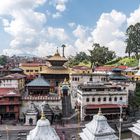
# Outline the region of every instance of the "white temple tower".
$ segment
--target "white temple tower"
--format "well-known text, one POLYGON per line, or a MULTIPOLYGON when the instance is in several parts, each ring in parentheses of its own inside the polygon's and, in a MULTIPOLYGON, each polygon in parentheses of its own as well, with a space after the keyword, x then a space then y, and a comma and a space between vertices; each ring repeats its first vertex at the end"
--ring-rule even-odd
POLYGON ((27 135, 27 140, 60 140, 60 139, 55 130, 55 129, 50 126, 50 123, 48 119, 46 119, 42 108, 42 115, 41 119, 38 120, 37 123, 36 127, 32 130, 30 131, 28 137, 27 135))
POLYGON ((133 127, 129 128, 130 131, 131 129, 132 135, 132 140, 139 140, 140 138, 140 120, 138 120, 137 123, 133 124, 133 127))
POLYGON ((82 133, 80 133, 80 136, 82 140, 118 140, 118 137, 114 134, 115 132, 109 125, 105 116, 103 116, 100 110, 99 110, 98 114, 94 116, 93 115, 93 120, 84 126, 86 127, 84 128, 82 133))

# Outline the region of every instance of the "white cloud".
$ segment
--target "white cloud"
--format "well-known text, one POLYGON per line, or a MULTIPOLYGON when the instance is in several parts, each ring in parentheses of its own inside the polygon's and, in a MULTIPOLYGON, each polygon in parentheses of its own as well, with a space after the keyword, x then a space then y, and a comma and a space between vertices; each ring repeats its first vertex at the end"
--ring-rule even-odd
POLYGON ((126 21, 126 17, 123 13, 119 12, 115 11, 117 10, 113 10, 109 13, 104 13, 102 14, 97 22, 97 25, 95 29, 93 30, 92 35, 94 43, 100 43, 98 44, 103 45, 109 47, 109 48, 117 53, 117 55, 124 55, 125 51, 124 53, 125 48, 124 43, 125 35, 121 28, 126 21), (118 47, 119 48, 123 49, 120 51, 118 51, 118 47))
POLYGON ((74 31, 73 30, 73 34, 76 38, 75 42, 74 43, 75 48, 76 46, 77 52, 83 51, 87 53, 88 53, 88 49, 90 49, 92 45, 93 41, 90 35, 89 36, 90 30, 90 29, 81 25, 78 25, 74 31))
MULTIPOLYGON (((0 14, 3 25, 5 32, 9 33, 12 37, 13 39, 11 40, 9 48, 5 49, 3 52, 10 55, 15 54, 19 54, 24 53, 26 54, 31 53, 39 54, 40 56, 41 52, 44 56, 43 48, 46 50, 47 46, 50 50, 45 52, 48 52, 54 50, 54 46, 60 42, 66 41, 68 38, 68 36, 63 28, 59 28, 47 27, 47 17, 45 16, 50 16, 50 12, 46 10, 46 13, 37 12, 35 9, 41 5, 45 4, 45 1, 50 2, 46 0, 16 0, 12 1, 10 0, 6 0, 0 4, 0 14)), ((55 7, 58 12, 54 13, 56 14, 51 13, 53 17, 53 18, 57 18, 61 16, 60 12, 64 11, 66 7, 65 5, 67 1, 68 0, 55 0, 55 7)))
POLYGON ((75 24, 77 23, 72 22, 68 23, 68 26, 72 28, 73 28, 77 25, 75 24))
POLYGON ((137 23, 138 22, 140 22, 140 5, 139 8, 135 10, 135 11, 131 13, 129 19, 128 17, 127 22, 128 26, 132 24, 133 25, 137 23))
POLYGON ((62 41, 64 41, 68 39, 68 38, 67 34, 66 34, 64 29, 62 28, 58 28, 48 27, 47 32, 49 38, 56 39, 62 41))
POLYGON ((66 2, 67 4, 68 0, 49 0, 49 4, 54 6, 57 11, 60 12, 64 12, 66 9, 66 2))

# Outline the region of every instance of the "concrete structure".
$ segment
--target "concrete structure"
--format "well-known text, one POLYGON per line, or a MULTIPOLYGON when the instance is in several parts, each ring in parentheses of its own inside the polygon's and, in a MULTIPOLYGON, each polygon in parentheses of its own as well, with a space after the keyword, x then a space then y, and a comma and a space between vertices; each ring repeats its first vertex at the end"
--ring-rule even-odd
POLYGON ((107 122, 107 121, 106 117, 102 115, 101 111, 99 111, 97 115, 94 115, 92 121, 85 125, 85 128, 84 128, 82 133, 80 133, 80 136, 82 140, 118 140, 118 137, 114 134, 115 132, 109 125, 107 122))
POLYGON ((26 112, 25 117, 25 125, 36 125, 38 115, 38 111, 34 104, 35 103, 31 103, 29 107, 26 112))
POLYGON ((125 109, 127 108, 128 104, 128 91, 125 89, 124 89, 121 87, 114 84, 108 83, 110 82, 104 83, 98 83, 90 82, 92 83, 83 84, 78 86, 77 93, 77 100, 76 104, 78 108, 79 106, 80 112, 81 120, 87 119, 88 120, 90 119, 92 115, 97 113, 98 109, 98 108, 102 108, 102 112, 107 116, 107 118, 111 119, 115 118, 115 119, 119 117, 120 110, 119 106, 119 102, 121 102, 123 109, 123 115, 125 118, 125 113, 126 113, 125 109))

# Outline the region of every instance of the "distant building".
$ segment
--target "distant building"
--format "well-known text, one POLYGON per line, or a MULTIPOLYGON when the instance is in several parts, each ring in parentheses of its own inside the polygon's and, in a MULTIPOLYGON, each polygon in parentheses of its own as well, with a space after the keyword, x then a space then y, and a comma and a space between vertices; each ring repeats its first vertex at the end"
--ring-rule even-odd
POLYGON ((14 88, 20 91, 21 92, 23 92, 25 87, 25 77, 27 76, 17 73, 13 73, 15 74, 11 74, 6 76, 0 77, 0 88, 14 88))
POLYGON ((46 69, 47 65, 44 63, 36 63, 30 62, 32 63, 20 63, 19 68, 23 69, 25 75, 26 73, 27 77, 27 80, 30 81, 34 79, 39 73, 45 69, 46 69))
POLYGON ((138 120, 137 123, 133 124, 133 127, 129 128, 129 129, 132 133, 132 140, 140 140, 140 120, 138 120))
POLYGON ((20 109, 21 101, 21 94, 20 96, 19 92, 12 88, 0 88, 0 115, 2 120, 18 120, 19 118, 20 109))
POLYGON ((90 83, 79 85, 77 91, 77 100, 76 104, 79 108, 80 110, 81 120, 90 120, 93 114, 96 114, 98 110, 98 108, 102 108, 102 111, 105 116, 107 116, 108 119, 115 119, 119 117, 120 112, 120 108, 119 103, 121 103, 123 108, 123 117, 125 117, 126 113, 126 109, 128 106, 128 91, 125 89, 124 89, 121 87, 114 84, 114 85, 110 83, 96 83, 92 82, 94 83, 90 83))
POLYGON ((12 74, 16 73, 23 74, 24 72, 24 70, 20 68, 16 67, 11 69, 8 71, 12 74))
POLYGON ((92 121, 85 125, 85 129, 84 127, 83 132, 80 133, 80 136, 82 140, 118 140, 118 138, 115 134, 115 132, 109 125, 105 116, 103 116, 103 115, 100 110, 97 115, 94 115, 92 121))

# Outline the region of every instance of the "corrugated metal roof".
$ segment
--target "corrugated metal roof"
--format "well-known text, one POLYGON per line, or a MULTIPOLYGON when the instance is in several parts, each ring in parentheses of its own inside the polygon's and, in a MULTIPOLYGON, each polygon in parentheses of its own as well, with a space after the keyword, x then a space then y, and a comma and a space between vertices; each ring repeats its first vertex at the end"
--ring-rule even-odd
POLYGON ((50 85, 49 81, 45 80, 43 77, 39 76, 39 77, 35 79, 26 85, 29 86, 44 86, 42 87, 46 86, 50 86, 50 85))

